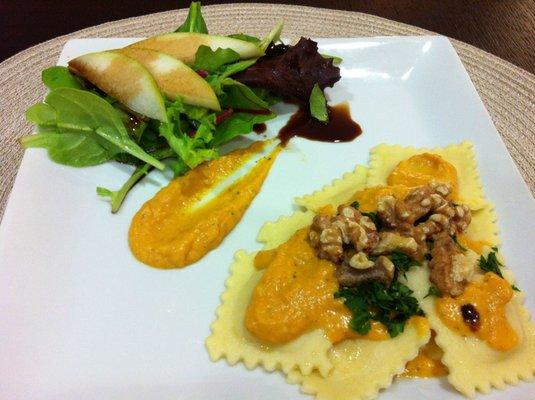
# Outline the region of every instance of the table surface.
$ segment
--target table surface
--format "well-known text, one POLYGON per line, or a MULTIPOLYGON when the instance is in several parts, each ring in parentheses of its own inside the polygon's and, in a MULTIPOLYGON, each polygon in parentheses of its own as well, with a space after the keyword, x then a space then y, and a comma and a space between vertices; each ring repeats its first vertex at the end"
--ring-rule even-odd
MULTIPOLYGON (((362 12, 413 25, 455 38, 485 50, 535 74, 535 0, 495 0, 477 1, 455 0, 319 0, 281 1, 271 0, 263 2, 276 3, 287 3, 362 12)), ((27 0, 23 2, 12 0, 3 0, 0 4, 0 35, 3 39, 0 44, 0 60, 4 60, 19 51, 54 37, 87 27, 114 20, 188 6, 190 1, 174 0, 160 0, 156 1, 134 0, 123 2, 84 0, 71 1, 63 0, 27 0)), ((217 4, 226 2, 205 0, 203 4, 217 4)))

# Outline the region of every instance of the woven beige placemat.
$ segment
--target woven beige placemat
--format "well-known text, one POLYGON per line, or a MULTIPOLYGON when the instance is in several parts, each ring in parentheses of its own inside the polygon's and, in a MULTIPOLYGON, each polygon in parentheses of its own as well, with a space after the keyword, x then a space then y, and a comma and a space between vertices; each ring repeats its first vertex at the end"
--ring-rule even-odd
MULTIPOLYGON (((64 43, 71 38, 105 37, 125 37, 146 36, 173 30, 185 18, 186 9, 159 13, 107 23, 56 38, 23 51, 0 64, 0 109, 2 121, 0 136, 0 221, 23 154, 16 138, 31 132, 31 127, 24 119, 24 112, 27 107, 43 98, 45 91, 40 79, 40 74, 43 69, 56 63, 64 43)), ((533 193, 535 188, 535 76, 501 59, 467 44, 453 40, 454 45, 518 167, 533 193)), ((422 29, 361 13, 296 6, 268 4, 229 4, 203 7, 203 13, 211 32, 226 34, 242 32, 260 36, 269 31, 280 18, 285 20, 285 37, 292 38, 301 36, 320 37, 345 37, 399 35, 419 35, 432 33, 422 29)))

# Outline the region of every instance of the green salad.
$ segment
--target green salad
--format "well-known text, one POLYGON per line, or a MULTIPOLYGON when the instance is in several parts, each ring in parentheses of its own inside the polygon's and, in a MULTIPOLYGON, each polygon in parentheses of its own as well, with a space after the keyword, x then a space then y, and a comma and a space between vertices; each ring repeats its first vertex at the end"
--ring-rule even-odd
MULTIPOLYGON (((202 163, 218 157, 220 146, 238 136, 250 133, 255 125, 265 122, 277 116, 269 107, 282 100, 297 102, 307 100, 311 115, 321 121, 328 121, 328 114, 323 89, 339 79, 338 68, 333 66, 334 59, 318 53, 314 42, 303 38, 303 45, 289 46, 280 43, 281 21, 263 40, 240 32, 227 37, 254 44, 257 55, 247 58, 233 49, 202 45, 197 48, 192 61, 186 62, 188 68, 194 71, 207 82, 217 97, 221 109, 209 108, 193 104, 180 96, 162 96, 165 109, 165 118, 154 119, 135 111, 97 83, 72 68, 55 66, 42 71, 42 81, 49 91, 43 102, 34 105, 27 110, 25 118, 36 126, 36 133, 20 138, 24 148, 38 147, 47 149, 49 157, 57 163, 74 167, 88 167, 112 161, 133 165, 136 170, 118 191, 99 187, 96 193, 110 199, 112 212, 117 212, 130 189, 152 169, 170 168, 177 177, 202 163), (308 70, 328 71, 331 77, 322 80, 321 75, 310 74, 308 70), (275 74, 280 81, 274 81, 272 72, 279 69, 285 73, 275 74), (318 59, 310 60, 310 51, 317 53, 318 59)), ((198 2, 192 2, 186 19, 175 32, 201 34, 202 39, 210 36, 198 2)))

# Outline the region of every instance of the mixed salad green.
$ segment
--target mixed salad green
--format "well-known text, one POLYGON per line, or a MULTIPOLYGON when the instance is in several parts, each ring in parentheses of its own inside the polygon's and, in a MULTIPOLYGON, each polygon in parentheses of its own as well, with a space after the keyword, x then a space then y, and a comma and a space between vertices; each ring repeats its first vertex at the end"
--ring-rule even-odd
MULTIPOLYGON (((36 133, 22 138, 21 143, 25 148, 38 147, 47 149, 51 159, 58 163, 75 167, 84 167, 98 165, 112 160, 133 165, 137 168, 120 189, 116 191, 99 187, 97 193, 110 199, 113 212, 117 212, 129 190, 153 168, 161 169, 171 168, 175 176, 179 176, 203 162, 216 158, 220 146, 239 135, 250 133, 254 125, 265 122, 277 116, 269 107, 282 99, 275 92, 260 86, 252 87, 233 79, 234 75, 246 70, 258 62, 258 58, 242 60, 235 50, 218 48, 214 51, 209 46, 200 46, 196 53, 194 64, 190 66, 211 85, 223 109, 218 112, 202 107, 185 104, 178 98, 171 100, 167 99, 165 104, 168 122, 157 121, 135 113, 87 81, 73 74, 66 67, 54 66, 42 72, 42 81, 49 90, 44 102, 33 105, 26 112, 27 120, 36 125, 36 133), (263 112, 248 112, 248 110, 263 110, 263 112)), ((208 33, 199 2, 192 2, 185 22, 177 28, 176 32, 208 33)), ((310 94, 310 114, 322 122, 329 118, 322 88, 316 83, 310 94)), ((282 21, 263 40, 241 33, 229 37, 255 43, 265 53, 269 47, 280 41, 282 21)))

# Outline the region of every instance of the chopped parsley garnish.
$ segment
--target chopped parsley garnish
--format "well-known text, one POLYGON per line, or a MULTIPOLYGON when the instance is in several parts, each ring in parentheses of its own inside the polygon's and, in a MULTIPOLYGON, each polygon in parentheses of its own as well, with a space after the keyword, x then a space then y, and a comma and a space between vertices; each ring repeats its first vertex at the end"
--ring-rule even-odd
MULTIPOLYGON (((483 255, 479 257, 478 264, 483 271, 495 273, 497 275, 501 278, 504 279, 503 275, 500 269, 503 265, 497 258, 498 247, 493 247, 491 252, 487 255, 487 259, 483 255)), ((521 291, 516 285, 512 284, 511 287, 514 291, 521 291)))
POLYGON ((431 285, 429 289, 427 294, 423 297, 426 298, 430 296, 441 297, 442 297, 442 293, 439 289, 432 285, 431 285))
POLYGON ((409 270, 411 266, 418 265, 420 264, 413 260, 406 254, 399 251, 394 251, 387 256, 394 265, 397 271, 403 273, 403 276, 409 270))
POLYGON ((382 228, 382 224, 376 212, 361 212, 362 215, 365 216, 369 217, 375 225, 377 230, 379 230, 382 228))
POLYGON ((451 237, 454 242, 463 252, 467 251, 467 248, 463 246, 460 244, 456 235, 452 235, 451 237))
POLYGON ((488 254, 486 259, 483 255, 479 257, 478 263, 479 267, 484 271, 488 272, 492 272, 499 276, 499 277, 503 279, 502 273, 500 269, 503 265, 497 258, 497 251, 498 251, 497 247, 493 247, 491 252, 488 254))
POLYGON ((360 203, 357 201, 355 201, 351 203, 350 206, 358 210, 360 206, 360 203))
POLYGON ((406 322, 412 315, 423 315, 416 298, 411 296, 413 292, 405 285, 398 281, 394 281, 388 289, 378 282, 375 281, 362 284, 354 288, 341 288, 335 295, 336 298, 344 298, 345 305, 351 310, 353 317, 350 323, 350 327, 361 335, 367 334, 371 328, 371 322, 374 320, 383 323, 388 330, 390 336, 395 337, 403 331, 406 322))

